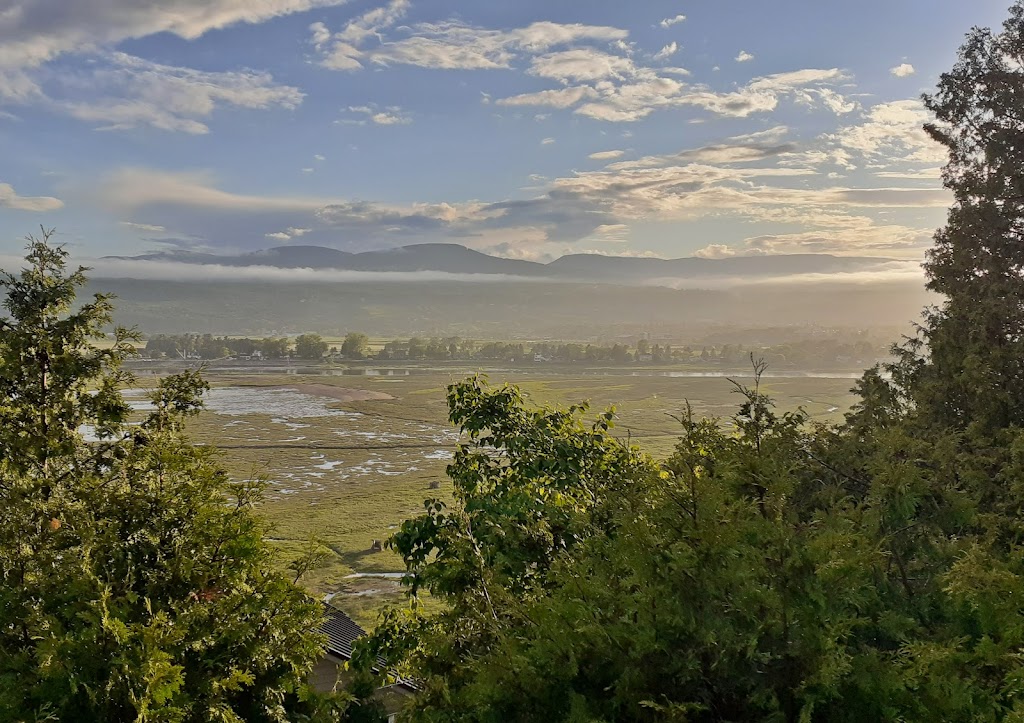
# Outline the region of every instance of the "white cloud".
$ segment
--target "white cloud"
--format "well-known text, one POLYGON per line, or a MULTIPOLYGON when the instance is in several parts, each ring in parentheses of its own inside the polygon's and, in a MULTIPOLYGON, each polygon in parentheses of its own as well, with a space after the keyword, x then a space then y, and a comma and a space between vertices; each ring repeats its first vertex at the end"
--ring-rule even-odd
POLYGON ((0 208, 33 212, 39 212, 54 211, 64 206, 63 202, 57 198, 42 196, 36 197, 20 196, 10 184, 0 182, 0 208))
POLYGON ((514 96, 497 100, 497 105, 518 106, 547 106, 558 109, 564 109, 574 106, 582 100, 600 96, 596 90, 588 86, 572 87, 548 90, 514 96))
POLYGON ((721 244, 710 244, 696 251, 693 255, 698 258, 714 259, 729 258, 738 255, 737 250, 727 245, 721 244))
POLYGON ((875 171, 874 176, 881 178, 895 178, 925 180, 940 180, 942 177, 942 169, 938 167, 931 168, 911 169, 888 171, 875 171))
POLYGON ((64 53, 112 45, 129 38, 140 38, 163 32, 194 40, 210 31, 241 23, 256 24, 281 16, 341 4, 347 0, 166 0, 141 2, 134 0, 12 0, 0 18, 0 68, 34 68, 64 53))
POLYGON ((830 94, 822 86, 847 81, 847 75, 837 68, 827 69, 805 69, 774 74, 753 79, 748 85, 737 91, 726 93, 715 92, 705 87, 696 86, 687 94, 680 98, 680 103, 699 106, 719 115, 737 117, 746 117, 752 114, 774 111, 781 97, 790 96, 814 106, 813 98, 818 98, 825 107, 834 110, 837 94, 830 94))
POLYGON ((364 52, 358 48, 369 39, 375 37, 385 29, 391 26, 403 17, 409 6, 408 0, 392 0, 386 5, 366 12, 350 21, 342 30, 332 36, 328 28, 321 22, 310 27, 312 34, 311 41, 317 49, 323 51, 322 66, 335 70, 360 70, 363 66, 364 52), (328 42, 333 40, 330 47, 326 47, 328 42))
POLYGON ((652 57, 656 60, 663 60, 668 58, 677 53, 679 49, 679 45, 674 41, 666 45, 652 57))
POLYGON ((265 234, 266 238, 274 240, 285 241, 300 237, 310 232, 313 229, 305 228, 300 228, 290 227, 284 231, 269 233, 265 234))
POLYGON ((784 140, 790 130, 785 126, 777 126, 770 129, 749 134, 731 137, 721 142, 678 152, 674 154, 657 156, 648 156, 635 161, 621 162, 612 167, 617 170, 665 166, 683 162, 714 164, 730 164, 755 162, 790 156, 797 150, 796 144, 784 140))
POLYGON ((920 163, 932 165, 943 162, 946 158, 946 154, 941 146, 930 138, 923 129, 923 124, 930 120, 930 115, 918 100, 905 100, 878 104, 863 113, 859 124, 842 128, 828 138, 840 147, 858 154, 873 162, 887 166, 903 163, 920 163))
MULTIPOLYGON (((536 256, 586 240, 594 244, 618 242, 633 223, 666 224, 712 219, 755 226, 742 245, 719 243, 705 254, 801 252, 919 254, 950 201, 949 192, 914 179, 932 178, 936 163, 908 170, 903 161, 917 156, 922 107, 897 102, 854 113, 854 120, 839 132, 803 142, 786 126, 777 126, 670 153, 624 160, 622 150, 600 150, 590 155, 595 170, 580 171, 558 178, 533 177, 527 193, 515 199, 437 204, 396 204, 286 196, 255 197, 220 190, 206 174, 165 174, 128 169, 104 181, 99 195, 103 204, 147 224, 170 226, 185 237, 243 246, 265 238, 286 242, 296 229, 309 229, 304 242, 394 246, 404 241, 453 241, 515 257, 536 256), (854 181, 829 180, 828 172, 861 168, 854 181), (896 163, 886 159, 895 148, 896 163)), ((838 69, 807 69, 761 77, 725 94, 658 75, 656 70, 637 67, 632 76, 577 83, 524 97, 495 100, 504 105, 559 104, 596 117, 648 113, 658 108, 692 105, 739 117, 787 98, 829 110, 830 90, 849 81, 838 69)), ((362 105, 346 110, 353 117, 368 120, 378 113, 401 113, 401 109, 362 105)))
POLYGON ((158 225, 130 222, 131 221, 122 221, 120 224, 129 228, 134 231, 145 233, 163 233, 167 231, 166 227, 158 225))
POLYGON ((398 106, 392 106, 382 109, 374 104, 362 106, 350 106, 347 111, 363 116, 356 119, 347 119, 342 122, 363 125, 368 121, 378 125, 406 125, 412 123, 412 118, 398 106))
POLYGON ((606 85, 601 88, 597 99, 579 106, 575 112, 591 118, 613 122, 628 122, 640 120, 660 108, 676 106, 681 104, 680 99, 686 86, 682 83, 673 79, 659 77, 652 73, 647 73, 643 78, 617 86, 606 85))
POLYGON ((103 129, 123 129, 143 126, 196 134, 209 132, 204 120, 216 105, 232 105, 246 108, 295 107, 303 97, 297 89, 276 84, 269 75, 248 70, 233 72, 209 72, 161 65, 110 50, 120 42, 166 32, 191 41, 211 31, 242 23, 260 23, 281 16, 339 4, 347 0, 145 0, 10 0, 0 15, 0 103, 33 103, 96 124, 103 129), (40 67, 68 52, 85 56, 75 69, 52 73, 40 67), (48 85, 60 91, 53 100, 48 85))
POLYGON ((395 63, 442 69, 485 69, 508 68, 513 59, 522 53, 540 53, 554 47, 584 40, 599 40, 610 41, 627 37, 628 33, 617 28, 576 24, 564 25, 548 22, 537 22, 525 28, 509 31, 488 30, 453 22, 433 24, 421 24, 415 28, 416 35, 407 39, 385 44, 371 54, 373 61, 384 65, 395 63))
POLYGON ((314 154, 313 159, 318 162, 322 162, 326 160, 326 156, 319 154, 314 154))
POLYGON ((413 121, 408 116, 400 115, 390 111, 384 111, 373 114, 370 119, 374 123, 380 125, 402 125, 409 124, 413 121))
POLYGON ((541 140, 541 145, 550 145, 555 143, 556 139, 549 137, 548 137, 541 140))
POLYGON ((664 19, 659 23, 660 27, 667 29, 674 25, 682 22, 686 20, 686 16, 681 14, 680 14, 673 17, 664 19))
POLYGON ((740 255, 754 255, 806 253, 829 253, 843 255, 879 254, 917 258, 929 242, 933 229, 925 227, 917 228, 888 223, 878 223, 870 217, 845 215, 832 210, 812 208, 806 211, 777 209, 778 215, 770 213, 773 209, 759 209, 754 218, 764 222, 802 225, 806 230, 784 233, 762 234, 746 238, 740 247, 718 244, 712 244, 696 252, 696 256, 707 258, 723 258, 740 255))
POLYGON ((591 48, 578 48, 533 58, 529 74, 556 80, 563 83, 578 82, 591 82, 609 78, 619 79, 636 75, 637 69, 630 58, 611 54, 591 48))
POLYGON ((747 87, 754 90, 762 90, 785 91, 814 84, 843 82, 849 79, 845 72, 837 68, 826 69, 809 68, 800 70, 778 73, 754 79, 747 87))
MULTIPOLYGON (((534 210, 531 202, 488 204, 482 202, 390 204, 308 196, 238 194, 219 188, 208 172, 173 173, 143 168, 123 168, 77 191, 79 196, 104 209, 142 219, 146 224, 172 226, 175 232, 198 243, 213 239, 217 245, 239 248, 252 247, 254 239, 285 240, 279 234, 309 237, 309 243, 335 244, 351 238, 361 245, 393 246, 404 240, 457 240, 463 243, 482 245, 506 235, 510 240, 545 238, 549 232, 557 232, 574 210, 570 208, 553 220, 534 210)), ((601 218, 592 219, 580 214, 585 225, 579 236, 603 222, 601 218)))
POLYGON ((322 22, 315 22, 308 27, 311 33, 310 43, 318 50, 329 40, 330 40, 331 34, 326 25, 322 22))
POLYGON ((749 62, 753 60, 755 56, 751 54, 746 51, 740 51, 740 53, 735 57, 735 61, 739 63, 749 62))
POLYGON ((890 73, 894 76, 900 78, 908 77, 915 74, 917 72, 912 64, 904 63, 890 69, 890 73))
POLYGON ((94 58, 88 69, 77 74, 65 73, 58 78, 63 85, 62 100, 53 102, 54 107, 76 118, 98 124, 101 130, 117 130, 148 126, 162 130, 201 134, 210 131, 204 122, 220 105, 252 109, 265 109, 276 106, 292 110, 302 102, 303 94, 297 88, 276 84, 269 74, 250 71, 226 72, 207 72, 155 63, 122 53, 116 52, 94 58))
POLYGON ((394 26, 407 10, 409 0, 393 0, 388 5, 361 15, 333 36, 329 48, 319 27, 313 30, 313 43, 319 39, 323 51, 322 66, 338 70, 357 70, 369 63, 384 65, 404 64, 436 69, 495 69, 511 67, 511 62, 517 57, 542 53, 556 47, 569 45, 581 41, 617 41, 628 37, 627 31, 612 27, 537 22, 526 27, 504 31, 481 28, 453 20, 436 23, 421 23, 405 30, 412 33, 410 37, 385 40, 384 31, 394 26))
POLYGON ((752 237, 745 240, 744 245, 747 250, 773 254, 784 253, 828 253, 867 254, 879 253, 917 256, 929 244, 933 228, 914 228, 898 225, 882 225, 869 223, 860 227, 848 229, 829 229, 786 234, 769 234, 752 237))
POLYGON ((837 112, 848 112, 854 108, 844 98, 826 86, 847 81, 846 73, 838 69, 805 69, 756 78, 740 90, 722 93, 703 85, 691 85, 658 74, 670 69, 653 69, 634 66, 630 58, 619 58, 616 64, 606 59, 615 57, 599 51, 560 53, 540 59, 544 75, 564 82, 592 80, 594 85, 573 85, 558 89, 514 96, 496 101, 505 105, 547 105, 558 108, 576 107, 574 113, 610 122, 628 122, 642 119, 658 109, 688 105, 700 107, 721 116, 742 117, 774 110, 784 96, 837 112))
POLYGON ((849 113, 859 109, 859 103, 849 100, 834 90, 827 88, 819 88, 807 91, 813 97, 805 103, 808 105, 814 106, 813 96, 816 96, 822 105, 836 114, 841 115, 849 113))
POLYGON ((314 211, 333 202, 333 199, 300 197, 271 197, 230 193, 214 187, 212 176, 206 172, 170 172, 141 168, 122 168, 103 178, 98 187, 86 189, 86 193, 102 207, 118 210, 132 210, 154 205, 183 206, 195 208, 218 209, 233 211, 314 211))
POLYGON ((624 224, 602 224, 594 229, 590 236, 586 240, 620 243, 626 242, 629 234, 630 229, 628 225, 624 224))

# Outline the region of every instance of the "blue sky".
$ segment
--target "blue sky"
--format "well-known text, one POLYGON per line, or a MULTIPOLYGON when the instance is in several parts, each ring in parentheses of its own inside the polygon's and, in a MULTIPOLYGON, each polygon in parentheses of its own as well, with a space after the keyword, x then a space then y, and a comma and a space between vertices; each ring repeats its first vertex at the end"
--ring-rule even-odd
POLYGON ((353 251, 443 240, 510 257, 544 259, 574 252, 679 256, 817 252, 919 258, 950 202, 937 177, 943 154, 919 130, 927 117, 917 100, 954 61, 957 47, 972 25, 999 25, 1008 0, 866 0, 850 3, 779 0, 502 1, 406 0, 0 0, 0 253, 17 253, 23 236, 42 225, 57 227, 62 241, 83 257, 183 248, 225 253, 292 244, 319 244, 353 251))

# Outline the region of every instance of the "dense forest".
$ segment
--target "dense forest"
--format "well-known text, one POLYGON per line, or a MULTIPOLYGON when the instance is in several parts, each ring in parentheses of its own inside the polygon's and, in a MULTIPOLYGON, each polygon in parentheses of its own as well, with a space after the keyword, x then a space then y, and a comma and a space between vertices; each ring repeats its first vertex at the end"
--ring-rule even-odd
POLYGON ((186 421, 201 408, 205 382, 191 370, 163 380, 152 396, 153 410, 138 424, 118 390, 133 381, 123 366, 139 339, 119 329, 112 346, 97 346, 112 318, 112 300, 104 295, 73 305, 86 279, 46 237, 30 242, 24 272, 7 276, 0 343, 0 719, 16 721, 255 721, 373 719, 378 713, 358 695, 374 669, 413 676, 420 691, 405 716, 416 721, 987 721, 1024 719, 1024 282, 1024 122, 1018 113, 1024 85, 1024 3, 1016 3, 1002 32, 972 31, 956 65, 924 100, 935 120, 926 131, 950 153, 943 180, 956 199, 925 263, 929 289, 943 298, 893 350, 893 362, 867 370, 855 387, 860 399, 839 427, 812 426, 801 412, 778 413, 758 383, 765 363, 754 359, 754 383, 736 386, 737 409, 727 426, 680 411, 680 441, 671 457, 657 461, 610 434, 615 413, 529 407, 518 389, 472 378, 448 388, 449 419, 464 435, 448 468, 454 501, 430 500, 387 541, 408 566, 409 606, 389 610, 354 660, 360 690, 318 697, 302 682, 320 652, 317 605, 294 582, 309 562, 274 560, 259 516, 260 482, 231 483, 212 449, 190 443, 186 421))

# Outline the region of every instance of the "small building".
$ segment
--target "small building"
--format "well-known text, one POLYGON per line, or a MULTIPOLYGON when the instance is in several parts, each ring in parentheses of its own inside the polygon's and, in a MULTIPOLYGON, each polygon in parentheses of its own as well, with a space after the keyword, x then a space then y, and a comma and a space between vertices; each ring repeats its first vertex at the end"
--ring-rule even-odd
MULTIPOLYGON (((352 656, 352 646, 357 639, 366 635, 366 631, 342 611, 325 602, 324 606, 324 619, 320 629, 327 638, 324 656, 316 663, 310 676, 310 684, 319 692, 329 692, 344 684, 348 673, 345 666, 352 656)), ((373 695, 384 707, 388 715, 389 723, 393 723, 397 714, 416 691, 415 685, 409 680, 400 679, 396 682, 380 688, 373 695)), ((384 661, 380 659, 378 667, 374 667, 374 672, 379 672, 384 666, 384 661)))

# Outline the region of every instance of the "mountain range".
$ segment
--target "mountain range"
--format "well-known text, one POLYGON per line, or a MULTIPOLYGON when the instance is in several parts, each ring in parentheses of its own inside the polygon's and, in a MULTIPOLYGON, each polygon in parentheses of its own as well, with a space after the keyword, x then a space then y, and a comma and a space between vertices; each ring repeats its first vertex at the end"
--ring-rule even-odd
POLYGON ((284 246, 238 255, 219 255, 186 251, 160 252, 128 257, 118 256, 104 258, 125 261, 173 262, 190 264, 241 267, 261 266, 290 269, 303 268, 379 272, 407 272, 428 271, 461 274, 499 275, 525 278, 620 283, 640 283, 656 279, 739 278, 779 277, 792 275, 846 273, 875 269, 893 260, 879 257, 845 257, 822 254, 805 254, 737 257, 710 259, 693 257, 672 259, 606 256, 595 254, 570 254, 547 263, 496 257, 457 244, 425 243, 391 249, 353 253, 325 247, 304 245, 284 246))

